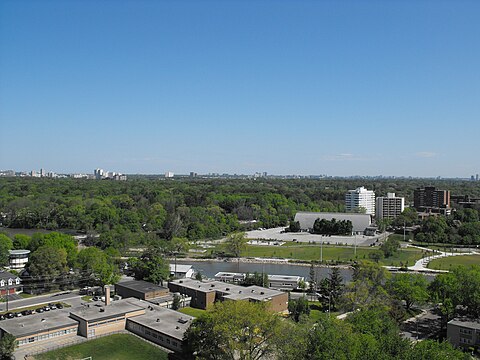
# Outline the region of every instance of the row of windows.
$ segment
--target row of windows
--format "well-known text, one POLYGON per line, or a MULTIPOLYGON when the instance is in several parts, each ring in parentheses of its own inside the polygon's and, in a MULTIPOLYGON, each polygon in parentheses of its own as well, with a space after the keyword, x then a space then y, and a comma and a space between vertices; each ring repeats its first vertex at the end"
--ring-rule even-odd
POLYGON ((163 342, 170 345, 170 344, 175 347, 178 347, 178 343, 174 340, 169 340, 171 339, 167 337, 166 336, 165 341, 163 336, 159 333, 155 331, 148 329, 147 329, 140 325, 134 324, 136 323, 129 322, 127 328, 131 330, 134 330, 138 332, 143 332, 145 335, 158 340, 158 341, 163 342))
POLYGON ((119 322, 124 320, 124 318, 114 318, 116 319, 112 319, 95 323, 89 325, 89 328, 94 327, 100 326, 112 323, 119 322))
POLYGON ((463 344, 470 344, 473 342, 469 339, 468 339, 460 337, 459 342, 463 344))
POLYGON ((24 339, 17 341, 18 345, 23 345, 28 343, 32 343, 37 341, 41 341, 52 338, 69 334, 76 333, 77 333, 77 327, 63 330, 61 330, 50 333, 37 336, 30 337, 26 339, 24 339))
POLYGON ((463 334, 467 334, 471 335, 472 334, 472 330, 470 329, 468 329, 460 328, 460 333, 463 334))

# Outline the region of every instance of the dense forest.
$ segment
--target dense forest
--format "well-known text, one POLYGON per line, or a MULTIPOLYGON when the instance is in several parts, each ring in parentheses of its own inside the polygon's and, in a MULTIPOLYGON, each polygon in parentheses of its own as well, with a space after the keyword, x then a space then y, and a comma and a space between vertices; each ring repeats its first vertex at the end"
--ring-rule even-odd
MULTIPOLYGON (((288 180, 260 179, 227 180, 217 179, 154 180, 140 179, 123 182, 68 179, 0 178, 0 220, 4 227, 53 230, 68 229, 99 234, 92 244, 103 248, 114 246, 121 249, 131 245, 148 243, 153 238, 171 239, 175 237, 185 237, 192 240, 220 238, 234 231, 258 227, 286 226, 298 211, 326 211, 335 212, 344 211, 344 195, 347 190, 362 186, 375 191, 378 196, 395 191, 398 196, 405 196, 407 205, 412 202, 414 189, 420 186, 431 185, 451 190, 452 195, 466 195, 480 198, 480 187, 474 182, 456 181, 408 180, 364 180, 328 179, 316 180, 300 179, 288 180)), ((446 221, 447 226, 441 232, 436 225, 422 227, 423 241, 444 242, 451 238, 457 242, 464 232, 471 237, 468 243, 477 243, 478 215, 464 220, 475 223, 452 232, 446 228, 455 223, 446 221)))

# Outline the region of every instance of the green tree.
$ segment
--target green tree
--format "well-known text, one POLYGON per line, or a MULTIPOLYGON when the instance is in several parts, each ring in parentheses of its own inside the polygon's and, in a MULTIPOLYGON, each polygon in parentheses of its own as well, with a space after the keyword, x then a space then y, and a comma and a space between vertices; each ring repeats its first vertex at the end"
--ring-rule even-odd
POLYGON ((0 233, 0 266, 7 266, 9 263, 9 252, 13 247, 13 243, 11 239, 6 235, 0 233))
POLYGON ((13 354, 17 346, 16 337, 8 333, 4 333, 0 341, 0 353, 1 359, 11 359, 13 358, 13 354))
POLYGON ((408 311, 414 303, 422 303, 427 300, 429 295, 427 290, 428 284, 426 279, 422 274, 400 273, 391 278, 388 282, 387 287, 389 293, 397 299, 405 301, 406 310, 408 311))
POLYGON ((241 254, 242 251, 246 249, 246 243, 247 241, 245 237, 245 233, 241 232, 237 233, 234 233, 228 236, 227 241, 226 239, 227 251, 229 251, 235 257, 239 258, 241 254))
POLYGON ((288 303, 288 310, 290 315, 294 320, 295 322, 299 322, 302 315, 307 315, 307 317, 310 313, 310 309, 308 301, 305 297, 300 297, 300 298, 296 300, 294 299, 290 299, 288 303))
POLYGON ((463 352, 454 348, 451 344, 446 341, 442 342, 439 342, 431 340, 425 340, 416 343, 411 349, 410 351, 406 353, 404 359, 407 360, 423 360, 438 359, 461 360, 469 360, 473 358, 470 355, 463 352))
POLYGON ((188 241, 186 238, 182 238, 174 237, 169 243, 169 248, 172 253, 173 253, 174 257, 174 261, 175 267, 174 272, 174 276, 176 276, 177 270, 177 257, 179 253, 188 252, 190 246, 188 241))
POLYGON ((280 322, 278 316, 268 311, 263 303, 256 303, 240 301, 226 301, 217 303, 209 310, 194 321, 183 337, 186 344, 186 351, 191 357, 195 353, 197 359, 235 359, 256 360, 270 357, 274 354, 276 337, 279 336, 280 322))
POLYGON ((338 267, 333 267, 331 271, 328 278, 323 279, 318 290, 319 294, 319 301, 321 301, 324 307, 328 307, 331 312, 331 310, 335 311, 337 307, 338 302, 343 293, 344 287, 343 278, 338 267))
POLYGON ((129 267, 133 270, 135 279, 148 281, 157 284, 163 285, 163 282, 167 280, 170 276, 170 272, 169 265, 164 256, 161 250, 153 248, 143 253, 143 255, 139 258, 130 258, 128 262, 129 267))
POLYGON ((172 305, 172 309, 174 310, 178 310, 180 308, 180 304, 181 298, 178 294, 175 293, 173 297, 172 305))
POLYGON ((119 279, 119 273, 115 265, 101 249, 94 247, 88 247, 80 251, 77 258, 79 268, 85 276, 91 276, 95 283, 99 283, 100 285, 115 284, 119 279))
POLYGON ((317 287, 315 275, 315 270, 313 262, 310 265, 309 276, 309 280, 308 285, 310 296, 313 296, 317 287))
POLYGON ((23 234, 17 234, 14 236, 13 243, 13 248, 17 250, 21 250, 28 249, 31 241, 31 237, 23 234))
POLYGON ((67 254, 66 250, 47 245, 43 245, 32 253, 26 266, 30 276, 40 278, 46 281, 52 280, 66 274, 68 272, 67 259, 67 254))
POLYGON ((383 243, 380 247, 380 249, 383 253, 385 257, 386 258, 390 257, 396 254, 399 248, 400 248, 400 244, 399 241, 391 237, 388 237, 383 243))

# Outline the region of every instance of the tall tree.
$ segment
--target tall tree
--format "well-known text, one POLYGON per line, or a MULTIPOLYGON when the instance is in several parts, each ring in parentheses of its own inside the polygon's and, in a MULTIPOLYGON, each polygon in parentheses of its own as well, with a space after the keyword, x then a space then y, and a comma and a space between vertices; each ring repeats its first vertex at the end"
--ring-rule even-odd
POLYGON ((256 360, 268 358, 274 354, 276 337, 280 328, 280 320, 278 316, 268 311, 263 303, 256 303, 240 301, 226 301, 217 303, 209 310, 198 318, 194 320, 184 337, 187 353, 191 356, 196 353, 196 359, 241 359, 256 360))
POLYGON ((13 247, 13 243, 11 239, 6 235, 0 233, 0 266, 7 266, 9 263, 9 252, 13 247))
POLYGON ((134 277, 138 280, 144 280, 163 285, 163 282, 167 280, 170 276, 170 272, 169 265, 165 258, 164 253, 158 249, 152 248, 143 253, 143 255, 139 258, 130 258, 128 262, 129 266, 134 272, 134 277))
POLYGON ((226 239, 227 249, 228 251, 234 255, 232 256, 239 258, 240 256, 242 251, 246 249, 246 243, 247 241, 245 237, 245 233, 241 232, 237 232, 239 233, 234 233, 228 236, 227 241, 226 239))
POLYGON ((84 276, 90 276, 97 283, 101 285, 112 284, 116 283, 119 279, 119 273, 115 265, 108 257, 105 252, 95 247, 88 247, 80 251, 77 258, 79 269, 83 272, 84 276))
POLYGON ((401 273, 394 276, 388 281, 387 288, 390 294, 400 300, 405 301, 406 310, 408 311, 414 303, 424 303, 428 298, 428 293, 427 289, 428 285, 426 278, 421 274, 401 273))

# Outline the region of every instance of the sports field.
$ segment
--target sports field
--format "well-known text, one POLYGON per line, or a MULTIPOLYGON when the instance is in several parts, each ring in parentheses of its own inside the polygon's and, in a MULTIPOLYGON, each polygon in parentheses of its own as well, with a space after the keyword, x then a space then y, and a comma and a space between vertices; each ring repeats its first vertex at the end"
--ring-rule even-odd
POLYGON ((152 345, 132 335, 126 334, 115 334, 64 348, 56 350, 35 356, 35 359, 44 360, 71 360, 82 359, 90 357, 94 360, 142 360, 149 359, 168 360, 167 353, 152 345))

